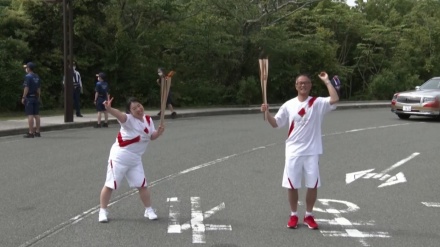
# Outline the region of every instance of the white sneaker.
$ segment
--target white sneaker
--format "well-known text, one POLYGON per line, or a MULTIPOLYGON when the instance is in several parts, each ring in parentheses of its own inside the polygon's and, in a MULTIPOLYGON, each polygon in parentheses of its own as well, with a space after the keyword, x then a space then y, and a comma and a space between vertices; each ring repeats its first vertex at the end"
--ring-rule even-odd
POLYGON ((147 210, 149 209, 146 209, 144 215, 144 217, 149 218, 151 220, 156 220, 158 217, 154 211, 153 209, 147 210))
POLYGON ((108 221, 108 212, 103 210, 100 210, 99 213, 99 222, 102 223, 107 223, 108 221))

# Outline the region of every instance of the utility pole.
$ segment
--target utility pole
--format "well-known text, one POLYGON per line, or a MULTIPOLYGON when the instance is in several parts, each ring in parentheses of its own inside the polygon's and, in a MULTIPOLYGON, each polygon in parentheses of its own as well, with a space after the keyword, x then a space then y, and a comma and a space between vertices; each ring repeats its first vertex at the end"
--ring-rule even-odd
POLYGON ((63 59, 64 69, 64 123, 73 122, 73 56, 73 8, 72 4, 73 0, 43 0, 44 2, 49 3, 57 4, 62 2, 63 12, 63 31, 64 57, 63 59))
POLYGON ((72 0, 63 0, 63 23, 64 57, 64 119, 64 123, 73 122, 73 56, 73 11, 72 0))

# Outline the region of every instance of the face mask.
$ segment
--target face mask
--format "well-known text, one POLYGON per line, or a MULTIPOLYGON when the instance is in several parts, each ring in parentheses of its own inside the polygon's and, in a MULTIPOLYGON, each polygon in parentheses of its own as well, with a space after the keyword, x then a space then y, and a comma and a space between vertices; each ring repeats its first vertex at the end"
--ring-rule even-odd
POLYGON ((162 72, 158 72, 158 75, 161 76, 164 74, 162 72))

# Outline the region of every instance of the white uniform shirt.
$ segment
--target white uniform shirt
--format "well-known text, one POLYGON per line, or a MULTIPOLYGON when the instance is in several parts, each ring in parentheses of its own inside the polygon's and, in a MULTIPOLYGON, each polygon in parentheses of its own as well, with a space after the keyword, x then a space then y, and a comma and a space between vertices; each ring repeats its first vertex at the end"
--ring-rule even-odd
POLYGON ((290 157, 310 155, 319 155, 323 153, 322 142, 321 125, 325 114, 337 108, 335 105, 330 105, 330 97, 309 97, 305 102, 300 102, 297 97, 293 98, 282 105, 277 113, 274 117, 279 128, 289 124, 289 128, 288 137, 286 141, 286 148, 285 152, 286 158, 290 157))
POLYGON ((146 150, 152 134, 155 130, 154 124, 150 116, 144 115, 143 121, 140 120, 134 117, 130 114, 127 114, 127 119, 125 123, 120 123, 121 127, 115 142, 112 147, 110 153, 110 159, 119 161, 120 162, 141 162, 141 157, 146 150))

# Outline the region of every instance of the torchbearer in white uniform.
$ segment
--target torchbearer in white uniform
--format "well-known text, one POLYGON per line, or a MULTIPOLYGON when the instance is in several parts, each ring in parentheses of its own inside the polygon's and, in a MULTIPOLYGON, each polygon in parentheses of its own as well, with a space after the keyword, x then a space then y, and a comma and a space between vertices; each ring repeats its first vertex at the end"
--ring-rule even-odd
POLYGON ((127 179, 129 186, 138 189, 140 198, 145 207, 144 217, 154 220, 158 218, 151 205, 150 193, 147 184, 142 162, 142 155, 145 152, 150 141, 157 139, 165 131, 162 125, 156 130, 153 122, 150 116, 145 115, 143 106, 137 99, 131 98, 127 101, 125 113, 111 107, 113 97, 103 103, 108 113, 116 117, 121 126, 120 130, 112 147, 109 156, 106 180, 101 192, 100 201, 99 222, 108 222, 108 214, 107 207, 111 197, 112 191, 117 189, 124 177, 127 179))
POLYGON ((298 76, 295 81, 295 87, 298 92, 298 96, 284 103, 279 109, 277 113, 274 117, 270 114, 268 104, 262 104, 261 111, 264 112, 269 123, 274 128, 278 128, 290 125, 286 142, 285 157, 285 165, 283 177, 282 186, 288 189, 288 198, 291 209, 291 215, 288 222, 287 227, 292 228, 297 228, 298 218, 297 214, 298 198, 298 190, 302 184, 302 176, 305 180, 305 187, 307 187, 306 200, 306 211, 303 223, 312 229, 318 229, 318 226, 313 217, 312 211, 317 198, 317 189, 321 184, 319 172, 319 157, 323 152, 321 126, 325 115, 332 110, 336 109, 335 103, 339 101, 338 94, 328 77, 327 73, 322 72, 318 75, 327 88, 330 96, 328 97, 311 97, 310 93, 312 86, 311 78, 307 75, 303 74, 298 76))

